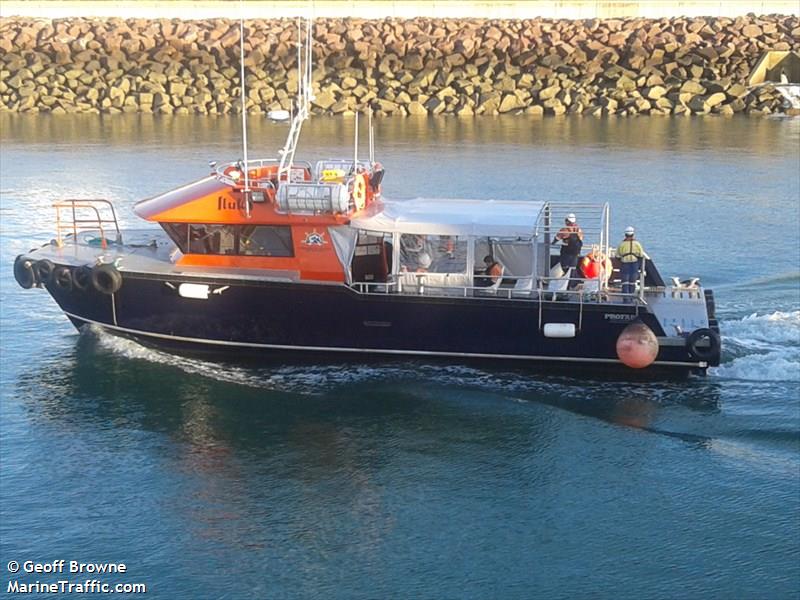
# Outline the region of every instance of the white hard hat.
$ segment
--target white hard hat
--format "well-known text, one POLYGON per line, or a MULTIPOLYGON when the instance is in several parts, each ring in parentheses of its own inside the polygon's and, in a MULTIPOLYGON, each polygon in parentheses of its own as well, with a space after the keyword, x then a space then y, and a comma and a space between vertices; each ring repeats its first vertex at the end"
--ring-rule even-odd
POLYGON ((429 268, 432 263, 432 259, 430 255, 426 252, 421 252, 418 256, 417 262, 421 268, 429 268))
POLYGON ((626 236, 633 236, 635 232, 635 231, 634 227, 630 226, 628 226, 625 230, 625 232, 624 232, 626 236))
POLYGON ((571 213, 567 215, 565 220, 570 223, 575 223, 576 221, 576 217, 574 213, 571 213))

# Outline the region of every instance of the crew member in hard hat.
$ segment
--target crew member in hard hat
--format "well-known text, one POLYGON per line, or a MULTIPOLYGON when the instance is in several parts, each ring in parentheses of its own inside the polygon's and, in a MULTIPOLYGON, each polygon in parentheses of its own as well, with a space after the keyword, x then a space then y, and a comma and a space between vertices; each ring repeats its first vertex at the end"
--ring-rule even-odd
POLYGON ((622 292, 626 294, 632 294, 635 290, 635 284, 639 277, 640 268, 643 258, 649 258, 645 252, 640 242, 635 239, 635 229, 630 226, 625 229, 625 237, 618 247, 616 253, 622 264, 621 269, 622 292))
POLYGON ((577 266, 580 253, 583 243, 584 234, 577 222, 575 214, 571 213, 565 217, 565 225, 558 232, 553 240, 553 244, 561 243, 559 262, 563 273, 566 274, 568 270, 577 266))

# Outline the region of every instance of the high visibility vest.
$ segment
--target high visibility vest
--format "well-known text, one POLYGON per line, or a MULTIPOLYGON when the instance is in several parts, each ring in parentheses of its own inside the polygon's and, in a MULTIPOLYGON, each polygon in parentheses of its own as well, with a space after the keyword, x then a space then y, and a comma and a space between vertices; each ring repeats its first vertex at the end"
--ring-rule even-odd
POLYGON ((629 263, 636 262, 644 256, 644 252, 642 246, 638 241, 631 239, 627 239, 622 241, 617 249, 617 255, 623 263, 629 263))

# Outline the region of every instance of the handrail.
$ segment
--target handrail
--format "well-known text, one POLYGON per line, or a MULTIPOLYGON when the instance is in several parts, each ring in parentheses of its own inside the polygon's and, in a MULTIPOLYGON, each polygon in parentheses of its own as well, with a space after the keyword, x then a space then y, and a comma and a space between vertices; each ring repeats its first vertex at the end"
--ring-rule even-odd
MULTIPOLYGON (((212 174, 221 182, 234 187, 242 187, 244 184, 244 170, 245 166, 242 161, 230 161, 218 165, 214 165, 212 174), (241 169, 240 175, 235 178, 226 172, 232 167, 236 170, 241 169)), ((277 168, 280 166, 280 160, 272 158, 263 158, 261 159, 249 159, 246 166, 248 171, 261 168, 268 166, 275 166, 276 170, 274 174, 267 178, 249 176, 249 182, 251 186, 262 187, 260 183, 270 182, 273 177, 277 180, 278 176, 277 168)), ((307 168, 311 174, 313 170, 311 163, 307 161, 293 161, 293 168, 307 168)), ((283 181, 286 180, 287 175, 283 175, 283 181)))
POLYGON ((583 305, 592 299, 599 304, 647 304, 643 294, 650 289, 638 290, 634 293, 625 293, 607 288, 589 291, 582 289, 548 290, 546 286, 548 281, 555 280, 575 282, 592 282, 597 280, 584 278, 559 278, 505 275, 502 280, 531 280, 531 287, 523 289, 512 287, 491 288, 487 286, 439 285, 430 282, 430 275, 446 275, 442 273, 428 272, 409 272, 401 274, 418 281, 407 285, 413 286, 414 291, 403 290, 404 285, 398 276, 390 275, 387 281, 380 282, 370 281, 359 281, 351 283, 351 287, 360 293, 385 295, 390 293, 411 296, 422 295, 430 297, 461 297, 490 298, 502 300, 538 301, 539 319, 542 320, 542 304, 550 295, 551 301, 556 301, 560 298, 566 297, 580 303, 580 314, 579 329, 582 324, 583 305))
POLYGON ((56 209, 56 240, 59 247, 64 246, 62 232, 71 230, 73 237, 77 238, 78 231, 99 229, 102 247, 107 248, 107 242, 103 224, 113 224, 116 235, 116 243, 122 244, 122 236, 113 204, 107 199, 64 199, 54 202, 52 206, 56 209), (78 218, 78 209, 84 209, 94 214, 94 218, 78 218), (71 218, 62 223, 62 209, 70 209, 71 218), (102 218, 100 209, 109 209, 112 217, 102 218))

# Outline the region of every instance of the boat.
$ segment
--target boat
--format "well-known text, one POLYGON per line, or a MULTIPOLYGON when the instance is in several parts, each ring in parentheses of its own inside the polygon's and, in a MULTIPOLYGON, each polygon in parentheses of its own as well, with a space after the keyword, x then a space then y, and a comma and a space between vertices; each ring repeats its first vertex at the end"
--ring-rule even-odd
POLYGON ((51 241, 15 258, 14 274, 22 288, 45 288, 77 329, 92 326, 170 351, 207 353, 225 358, 290 359, 303 356, 338 356, 343 358, 408 357, 462 361, 503 361, 525 365, 562 365, 654 373, 701 373, 720 362, 721 344, 712 291, 703 287, 697 278, 664 280, 652 259, 641 256, 638 282, 626 289, 620 282, 620 261, 610 240, 610 208, 607 203, 583 204, 528 200, 425 198, 392 201, 383 197, 384 166, 375 160, 371 125, 367 157, 359 156, 357 120, 353 155, 311 161, 295 160, 295 150, 310 98, 310 54, 298 40, 298 102, 283 149, 273 158, 248 160, 245 143, 243 159, 209 166, 209 172, 197 181, 137 203, 132 210, 151 227, 121 231, 113 204, 105 199, 66 199, 55 202, 56 236, 51 241), (579 218, 583 254, 577 267, 561 269, 561 221, 574 227, 579 218))

